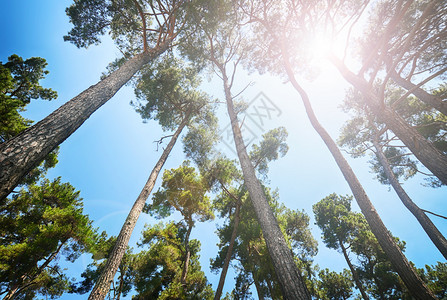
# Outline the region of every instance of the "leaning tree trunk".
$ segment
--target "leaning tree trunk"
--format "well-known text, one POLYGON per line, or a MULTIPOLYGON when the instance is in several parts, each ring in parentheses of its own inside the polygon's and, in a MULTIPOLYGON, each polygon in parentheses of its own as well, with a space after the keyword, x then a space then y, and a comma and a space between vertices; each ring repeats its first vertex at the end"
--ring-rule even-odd
POLYGON ((441 152, 430 142, 426 139, 415 129, 407 124, 406 121, 390 108, 385 105, 381 105, 376 95, 372 93, 366 80, 361 77, 356 75, 347 69, 339 59, 332 57, 332 61, 344 78, 364 95, 368 106, 371 110, 381 121, 385 123, 392 132, 396 135, 424 166, 432 172, 442 183, 447 184, 447 156, 441 152))
POLYGON ((396 83, 405 89, 410 92, 420 100, 430 106, 434 108, 443 114, 447 116, 447 102, 443 101, 441 98, 431 94, 427 92, 419 86, 414 84, 410 81, 401 77, 393 70, 390 71, 390 76, 393 80, 396 83))
POLYGON ((240 199, 236 199, 236 208, 234 216, 234 222, 233 229, 229 245, 225 259, 218 285, 214 298, 214 300, 219 300, 222 294, 223 289, 227 272, 228 270, 232 255, 234 244, 237 236, 237 232, 240 220, 240 215, 241 201, 240 199))
MULTIPOLYGON (((297 82, 287 57, 284 57, 284 65, 289 79, 294 87, 300 95, 306 110, 307 115, 312 125, 327 146, 344 176, 355 198, 373 233, 392 264, 413 296, 418 299, 437 299, 417 274, 402 252, 385 226, 359 181, 351 168, 334 141, 319 122, 315 115, 307 94, 301 86, 297 82)), ((283 55, 288 52, 283 51, 283 55)))
POLYGON ((188 122, 189 118, 185 118, 176 131, 152 171, 145 185, 137 198, 124 223, 111 253, 108 258, 105 266, 88 299, 90 300, 97 299, 103 300, 109 291, 111 282, 112 282, 127 248, 132 232, 143 209, 145 203, 155 184, 158 175, 172 149, 175 144, 177 139, 181 132, 188 122))
POLYGON ((380 144, 376 135, 373 140, 373 144, 376 150, 375 152, 378 160, 382 166, 384 170, 385 174, 391 185, 394 189, 404 205, 414 216, 418 221, 424 230, 443 256, 447 259, 447 241, 442 234, 432 222, 429 217, 425 214, 423 210, 416 205, 411 199, 405 191, 395 176, 390 166, 386 157, 383 152, 380 144))
POLYGON ((37 165, 54 149, 66 139, 84 123, 90 116, 93 113, 104 104, 125 84, 130 80, 133 75, 147 63, 155 58, 168 49, 170 43, 166 42, 158 47, 144 52, 133 57, 117 70, 96 84, 90 87, 60 107, 44 119, 27 129, 17 136, 1 144, 0 145, 0 200, 6 198, 9 193, 13 190, 24 176, 37 165))
POLYGON ((256 176, 254 168, 247 153, 235 112, 227 76, 223 66, 219 65, 223 80, 225 96, 237 152, 243 173, 245 184, 249 193, 253 206, 265 240, 270 257, 271 257, 284 299, 290 300, 295 299, 311 299, 311 298, 303 279, 294 261, 291 250, 289 249, 281 230, 265 196, 262 186, 256 176))
POLYGON ((340 238, 338 241, 345 259, 351 271, 355 284, 359 290, 361 294, 363 299, 368 300, 369 300, 369 296, 367 295, 361 282, 357 272, 354 267, 349 258, 346 248, 340 238))

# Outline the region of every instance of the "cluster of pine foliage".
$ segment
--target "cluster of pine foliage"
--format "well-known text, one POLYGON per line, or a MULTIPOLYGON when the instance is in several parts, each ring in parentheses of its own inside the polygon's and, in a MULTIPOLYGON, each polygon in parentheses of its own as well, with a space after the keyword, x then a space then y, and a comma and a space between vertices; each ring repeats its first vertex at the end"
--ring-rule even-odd
POLYGON ((0 67, 0 293, 4 299, 58 298, 65 293, 88 295, 89 299, 119 299, 127 296, 138 299, 249 299, 255 289, 259 299, 445 299, 447 295, 447 263, 417 268, 405 257, 405 242, 391 234, 342 153, 341 148, 354 157, 371 155, 371 167, 379 182, 391 186, 442 255, 447 259, 447 240, 431 220, 435 214, 416 206, 400 182, 421 173, 433 189, 447 184, 447 86, 444 81, 447 68, 447 2, 436 0, 330 0, 238 0, 234 1, 216 0, 77 0, 65 10, 74 28, 63 38, 81 48, 100 43, 103 35, 110 35, 123 55, 110 64, 103 78, 36 124, 20 115, 32 100, 54 100, 58 93, 38 83, 48 74, 46 60, 36 57, 25 59, 13 53, 0 67), (75 187, 59 178, 48 180, 45 173, 57 164, 58 147, 123 86, 131 83, 137 99, 131 103, 143 121, 155 120, 167 134, 158 142, 166 144, 117 236, 98 231, 83 210, 83 200, 75 187), (278 192, 270 187, 268 179, 269 164, 288 152, 286 128, 280 127, 266 132, 258 144, 248 145, 244 143, 239 92, 234 90, 236 74, 243 68, 261 73, 268 72, 286 79, 295 89, 305 108, 310 123, 330 151, 354 196, 329 195, 313 205, 313 213, 326 247, 339 251, 345 259, 347 268, 340 273, 321 268, 312 261, 319 249, 310 229, 310 217, 302 210, 291 210, 281 203, 278 192), (313 72, 311 52, 306 48, 319 33, 345 41, 344 52, 329 51, 328 60, 352 87, 346 94, 343 109, 353 117, 343 126, 340 136, 336 142, 320 123, 312 108, 312 101, 300 80, 313 72), (211 287, 199 262, 201 241, 190 237, 197 223, 213 220, 216 216, 224 221, 217 231, 219 251, 211 262, 211 269, 221 275, 218 285, 211 287), (238 160, 232 160, 216 149, 219 142, 216 107, 223 103, 227 107, 238 160), (77 279, 70 278, 58 262, 61 257, 73 262, 86 252, 91 255, 90 263, 77 279), (143 212, 161 220, 176 215, 175 219, 145 226, 136 250, 128 245, 138 219, 143 212), (225 99, 215 99, 201 90, 201 76, 212 71, 221 81, 225 99), (179 137, 187 159, 177 168, 165 170, 160 177, 161 186, 156 192, 152 190, 179 137), (230 264, 236 271, 235 286, 224 296, 223 287, 230 264), (351 211, 352 200, 357 202, 361 212, 351 211))

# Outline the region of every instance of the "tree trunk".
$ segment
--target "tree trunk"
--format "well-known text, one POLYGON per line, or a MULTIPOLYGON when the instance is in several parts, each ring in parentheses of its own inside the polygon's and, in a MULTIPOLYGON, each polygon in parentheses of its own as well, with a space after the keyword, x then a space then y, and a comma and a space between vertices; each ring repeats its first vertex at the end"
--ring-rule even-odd
POLYGON ((302 277, 294 261, 291 250, 289 249, 275 217, 269 205, 264 193, 262 186, 256 176, 255 171, 247 153, 234 109, 232 97, 226 73, 224 68, 221 64, 219 67, 222 75, 227 106, 228 113, 230 117, 234 139, 246 186, 249 192, 250 197, 268 249, 281 289, 284 299, 290 300, 295 299, 311 299, 309 293, 302 277))
MULTIPOLYGON (((417 274, 400 249, 388 231, 356 176, 334 141, 318 121, 314 113, 307 94, 298 83, 291 68, 287 57, 284 57, 284 66, 290 81, 300 95, 310 122, 325 143, 335 160, 347 182, 355 198, 373 233, 395 269, 398 273, 409 290, 416 299, 437 299, 417 274)), ((283 55, 288 52, 283 51, 283 55)))
POLYGON ((361 294, 363 299, 368 300, 369 300, 369 296, 366 293, 362 284, 360 280, 357 272, 351 262, 347 253, 347 251, 342 241, 339 239, 338 241, 341 248, 346 261, 350 269, 353 276, 354 281, 361 294))
POLYGON ((414 84, 410 81, 401 77, 393 70, 391 70, 390 73, 391 78, 399 85, 408 91, 409 91, 420 100, 430 106, 434 108, 443 114, 447 116, 447 103, 440 98, 427 92, 423 89, 414 84))
POLYGON ((125 270, 124 270, 120 268, 119 284, 116 295, 115 295, 114 299, 116 300, 120 300, 121 295, 124 284, 124 276, 125 270))
POLYGON ((4 300, 9 300, 14 299, 12 298, 16 295, 15 294, 19 288, 19 286, 17 285, 13 287, 6 295, 3 299, 4 300))
POLYGON ((27 129, 17 136, 1 144, 0 145, 0 200, 6 198, 10 192, 14 189, 23 177, 36 166, 54 149, 66 139, 84 123, 90 116, 93 113, 104 104, 125 84, 130 80, 133 75, 147 63, 155 58, 168 49, 170 43, 166 42, 160 46, 133 57, 117 70, 96 84, 90 87, 74 98, 67 102, 44 119, 27 129))
POLYGON ((225 282, 226 275, 229 267, 230 262, 236 237, 237 237, 237 232, 240 220, 240 212, 241 202, 239 198, 236 204, 236 210, 234 216, 234 224, 232 233, 229 245, 227 252, 222 270, 219 281, 218 287, 215 294, 214 299, 215 300, 219 300, 222 294, 223 287, 225 282))
POLYGON ((405 191, 395 176, 389 164, 387 159, 382 150, 382 147, 380 146, 376 136, 373 140, 373 144, 376 150, 376 155, 380 163, 384 169, 384 171, 390 183, 405 206, 415 217, 423 228, 429 237, 444 257, 447 259, 447 241, 442 234, 423 211, 414 203, 405 191))
POLYGON ((332 57, 332 62, 338 69, 344 78, 356 88, 365 96, 368 106, 371 110, 380 120, 386 124, 391 131, 396 135, 424 166, 432 172, 442 183, 447 184, 447 156, 441 152, 430 142, 425 139, 417 130, 410 126, 395 112, 387 106, 382 106, 376 95, 372 93, 367 82, 361 77, 356 75, 347 69, 339 59, 332 57))
MULTIPOLYGON (((13 287, 7 294, 2 300, 12 299, 16 297, 18 293, 19 294, 25 289, 34 284, 33 282, 42 272, 56 257, 66 242, 67 242, 68 238, 67 238, 62 241, 57 248, 43 263, 34 273, 34 275, 28 273, 21 276, 19 281, 15 283, 13 287)), ((36 264, 37 266, 37 261, 36 264)))
POLYGON ((130 237, 145 203, 155 184, 158 175, 173 147, 179 135, 189 120, 189 118, 185 118, 174 134, 151 173, 145 185, 136 200, 126 219, 118 236, 116 242, 103 270, 90 295, 88 300, 104 299, 108 292, 111 284, 127 248, 130 237))
POLYGON ((254 273, 252 271, 252 274, 256 290, 258 295, 258 299, 260 300, 264 300, 265 299, 264 296, 263 292, 258 280, 255 277, 254 273))
POLYGON ((190 258, 190 252, 189 241, 190 235, 193 225, 188 223, 188 227, 185 239, 185 254, 184 263, 181 276, 181 283, 184 287, 186 283, 186 278, 187 276, 190 258))

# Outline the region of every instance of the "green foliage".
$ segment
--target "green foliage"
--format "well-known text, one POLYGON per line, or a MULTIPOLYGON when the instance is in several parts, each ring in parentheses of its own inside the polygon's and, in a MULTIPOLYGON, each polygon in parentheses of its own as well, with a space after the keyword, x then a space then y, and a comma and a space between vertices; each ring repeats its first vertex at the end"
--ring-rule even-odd
POLYGON ((173 129, 190 113, 194 111, 198 111, 209 101, 205 93, 195 91, 201 82, 197 75, 197 71, 172 55, 168 54, 143 69, 141 76, 136 85, 135 92, 138 102, 133 104, 138 112, 145 121, 152 119, 156 120, 161 124, 164 129, 173 129))
POLYGON ((55 259, 63 255, 68 261, 73 262, 84 252, 92 247, 96 239, 96 235, 87 216, 83 214, 82 203, 79 193, 69 183, 61 183, 59 178, 53 181, 43 180, 41 185, 32 185, 16 194, 0 208, 0 225, 2 229, 0 249, 0 286, 2 291, 10 291, 18 288, 17 294, 26 295, 30 297, 36 293, 52 296, 59 296, 69 288, 68 279, 57 264, 55 259))
MULTIPOLYGON (((95 244, 89 251, 92 255, 93 262, 89 264, 84 272, 82 272, 81 276, 83 280, 79 282, 71 284, 69 292, 71 293, 84 294, 91 290, 100 276, 105 266, 107 260, 116 242, 116 238, 112 237, 108 238, 106 233, 104 231, 97 239, 95 244)), ((110 288, 109 295, 110 299, 118 299, 122 296, 126 296, 131 291, 133 284, 133 275, 132 270, 135 257, 130 247, 128 247, 122 259, 118 269, 119 274, 117 279, 112 284, 110 288)))
MULTIPOLYGON (((341 251, 343 249, 348 249, 355 254, 359 263, 355 268, 363 284, 368 290, 371 295, 377 298, 387 297, 387 299, 402 299, 402 297, 407 297, 407 291, 398 275, 393 269, 391 263, 381 248, 377 240, 369 228, 367 223, 362 214, 352 212, 350 204, 353 197, 345 197, 332 194, 323 199, 313 206, 313 210, 315 215, 316 223, 323 232, 323 240, 327 247, 341 251)), ((396 242, 403 252, 405 244, 395 237, 396 242)))
POLYGON ((284 156, 288 150, 288 146, 285 141, 288 135, 287 130, 283 127, 279 127, 269 131, 263 135, 263 139, 260 143, 260 145, 253 145, 250 154, 250 158, 255 169, 257 169, 260 174, 266 175, 268 171, 268 163, 278 159, 279 155, 284 156))
POLYGON ((330 300, 349 299, 353 293, 352 289, 354 285, 351 279, 351 274, 348 270, 344 269, 342 273, 338 273, 330 270, 326 268, 326 269, 319 271, 319 280, 317 284, 318 295, 318 299, 326 300, 330 300))
POLYGON ((201 168, 211 163, 213 159, 213 149, 219 140, 217 119, 214 114, 209 114, 206 119, 200 122, 200 119, 196 119, 195 122, 189 125, 187 134, 183 137, 183 150, 187 159, 190 159, 201 168))
MULTIPOLYGON (((396 178, 401 178, 406 180, 416 175, 418 168, 416 162, 407 156, 404 151, 398 148, 392 147, 388 147, 384 149, 383 153, 392 167, 393 172, 396 178)), ((389 185, 391 184, 389 178, 386 176, 383 165, 380 163, 376 157, 370 160, 371 166, 372 171, 376 174, 376 178, 380 183, 389 185)))
POLYGON ((73 27, 63 40, 71 42, 78 47, 87 47, 93 44, 99 44, 102 36, 107 33, 124 53, 132 55, 143 51, 145 42, 152 47, 156 47, 162 42, 176 38, 182 40, 194 30, 201 17, 207 17, 208 13, 202 14, 211 6, 204 0, 182 1, 163 0, 159 1, 141 0, 78 0, 65 10, 73 27))
MULTIPOLYGON (((9 57, 6 63, 0 63, 0 143, 4 142, 11 138, 16 136, 31 125, 33 121, 23 117, 20 113, 25 111, 28 104, 33 99, 51 100, 57 98, 57 93, 51 89, 42 87, 39 83, 50 71, 45 70, 47 64, 45 59, 38 57, 34 57, 24 60, 19 55, 14 54, 9 57)), ((43 178, 49 168, 53 168, 57 163, 58 148, 56 148, 35 168, 25 175, 25 177, 21 180, 20 185, 35 183, 43 178)))
MULTIPOLYGON (((348 149, 349 153, 354 157, 361 157, 371 150, 371 169, 380 183, 389 185, 390 182, 385 173, 383 167, 375 154, 378 150, 373 145, 373 140, 377 138, 382 151, 387 158, 389 164, 396 178, 406 180, 419 173, 419 164, 412 154, 398 140, 387 128, 384 123, 371 113, 365 104, 365 102, 360 93, 351 89, 347 94, 343 105, 343 109, 348 112, 352 112, 353 116, 343 127, 338 141, 339 145, 348 149)), ((397 113, 402 117, 422 135, 434 144, 440 151, 444 151, 446 147, 446 142, 444 137, 446 133, 446 117, 432 108, 412 96, 404 99, 399 99, 404 95, 404 91, 390 85, 386 91, 386 100, 389 105, 394 107, 397 113)), ((424 178, 431 187, 438 187, 441 183, 435 178, 429 176, 424 178)), ((442 93, 442 85, 436 92, 442 93)))
POLYGON ((189 266, 185 284, 181 284, 180 277, 184 260, 186 229, 171 222, 166 224, 160 223, 150 226, 146 226, 140 246, 147 245, 150 247, 148 251, 143 251, 137 255, 133 268, 135 278, 134 281, 137 294, 132 299, 212 299, 213 292, 200 266, 199 260, 200 243, 197 239, 189 241, 189 250, 191 254, 189 266))
POLYGON ((177 169, 165 170, 161 187, 153 196, 153 203, 146 206, 145 211, 151 215, 160 218, 164 218, 168 216, 175 210, 181 213, 184 219, 188 225, 193 225, 196 221, 203 222, 214 218, 209 197, 206 194, 208 188, 200 176, 196 172, 194 167, 190 167, 187 161, 177 169))
POLYGON ((423 273, 421 278, 424 278, 428 286, 434 293, 439 299, 445 299, 447 296, 447 264, 445 263, 439 262, 434 266, 425 265, 425 269, 426 267, 425 273, 423 270, 419 270, 423 273))
POLYGON ((66 12, 74 26, 70 31, 67 36, 63 36, 65 41, 70 41, 78 47, 86 47, 92 44, 100 44, 100 40, 99 37, 107 32, 108 27, 111 25, 114 8, 111 1, 91 0, 79 0, 66 9, 66 12))
MULTIPOLYGON (((240 196, 242 203, 238 233, 232 256, 238 263, 235 267, 238 271, 235 290, 233 290, 233 297, 239 299, 246 299, 249 295, 249 286, 255 282, 265 297, 278 298, 281 294, 272 263, 269 255, 253 207, 246 191, 240 196)), ((266 196, 273 211, 278 221, 278 223, 295 255, 300 260, 309 263, 314 255, 317 253, 317 243, 313 238, 309 228, 309 217, 302 211, 293 211, 278 203, 278 196, 277 192, 272 192, 269 188, 264 188, 266 196)), ((234 224, 234 200, 223 192, 215 201, 215 207, 219 210, 222 216, 226 214, 230 216, 228 222, 217 231, 220 241, 218 245, 220 249, 216 258, 211 261, 211 268, 216 271, 223 266, 234 224)))
POLYGON ((9 57, 6 63, 0 63, 0 143, 5 141, 17 135, 32 124, 32 121, 21 116, 20 113, 24 111, 27 104, 33 99, 51 100, 57 98, 57 93, 49 88, 44 88, 38 83, 50 72, 45 69, 47 64, 45 59, 38 57, 34 57, 24 60, 19 55, 14 54, 9 57))
POLYGON ((331 194, 313 205, 313 211, 315 215, 316 225, 322 230, 323 234, 322 238, 327 247, 334 249, 340 249, 340 243, 346 243, 350 244, 357 236, 359 231, 368 230, 368 225, 362 214, 351 212, 351 205, 352 197, 344 196, 340 196, 336 194, 331 194))

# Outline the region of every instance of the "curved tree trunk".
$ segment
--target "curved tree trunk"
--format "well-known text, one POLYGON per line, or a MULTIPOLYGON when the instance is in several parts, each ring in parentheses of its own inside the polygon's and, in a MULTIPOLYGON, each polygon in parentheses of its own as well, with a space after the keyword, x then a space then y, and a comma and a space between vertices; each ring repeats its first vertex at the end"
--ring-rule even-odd
MULTIPOLYGON (((300 95, 306 110, 309 119, 312 125, 325 143, 331 153, 344 176, 358 204, 370 227, 394 268, 396 270, 411 293, 417 299, 437 299, 417 274, 400 249, 388 231, 356 176, 334 141, 327 132, 320 124, 314 113, 307 94, 298 83, 295 78, 294 74, 286 57, 284 57, 284 65, 289 79, 294 87, 300 95)), ((288 53, 283 50, 283 54, 288 53)))
POLYGON ((234 224, 232 233, 229 245, 227 252, 222 270, 219 281, 218 287, 215 294, 214 299, 215 300, 219 300, 222 294, 223 289, 227 272, 229 267, 230 262, 236 237, 237 237, 237 232, 240 220, 240 211, 241 203, 240 199, 235 199, 237 200, 236 205, 236 210, 234 216, 234 224))
POLYGON ((291 250, 289 249, 275 217, 269 205, 264 193, 262 186, 256 176, 254 168, 247 153, 234 109, 233 102, 228 79, 224 66, 220 65, 216 60, 214 62, 221 72, 224 86, 224 91, 227 105, 227 109, 230 119, 237 152, 241 166, 246 187, 248 191, 259 223, 278 279, 284 299, 288 300, 297 299, 311 299, 311 298, 303 279, 294 261, 291 250))
POLYGON ((412 127, 394 111, 386 106, 382 106, 376 95, 372 93, 365 79, 352 73, 339 59, 332 57, 331 60, 345 79, 361 92, 365 97, 368 106, 371 110, 381 121, 385 123, 392 132, 396 135, 424 166, 428 169, 445 184, 447 184, 447 156, 441 152, 430 142, 425 139, 417 130, 412 127))
POLYGON ((447 116, 447 103, 438 97, 427 92, 419 86, 414 84, 410 81, 401 77, 392 69, 390 72, 390 77, 399 85, 408 91, 409 91, 420 100, 430 106, 434 108, 443 114, 447 116))
POLYGON ((127 248, 132 232, 143 209, 145 203, 155 184, 158 175, 181 132, 188 122, 190 118, 185 118, 174 134, 151 173, 145 185, 136 200, 126 219, 118 236, 116 242, 103 270, 90 295, 89 300, 104 299, 109 291, 112 282, 127 248))
POLYGON ((376 136, 373 140, 373 144, 376 150, 375 152, 378 159, 383 168, 386 175, 390 183, 405 206, 415 217, 423 228, 426 233, 444 257, 447 259, 447 241, 442 234, 427 216, 411 199, 402 187, 395 176, 389 164, 387 159, 382 150, 382 148, 379 143, 376 136))
POLYGON ((170 42, 166 42, 160 46, 133 57, 117 70, 96 84, 90 87, 63 105, 41 121, 30 127, 17 136, 1 144, 0 145, 0 200, 6 198, 10 192, 14 189, 23 177, 36 166, 54 149, 66 139, 82 125, 90 116, 93 113, 104 104, 125 84, 130 80, 133 75, 147 63, 155 58, 168 49, 170 42))
POLYGON ((369 296, 366 293, 362 284, 360 280, 357 272, 352 264, 350 260, 346 249, 342 241, 339 239, 338 241, 345 259, 350 269, 355 283, 361 294, 363 299, 368 300, 369 300, 369 296))

